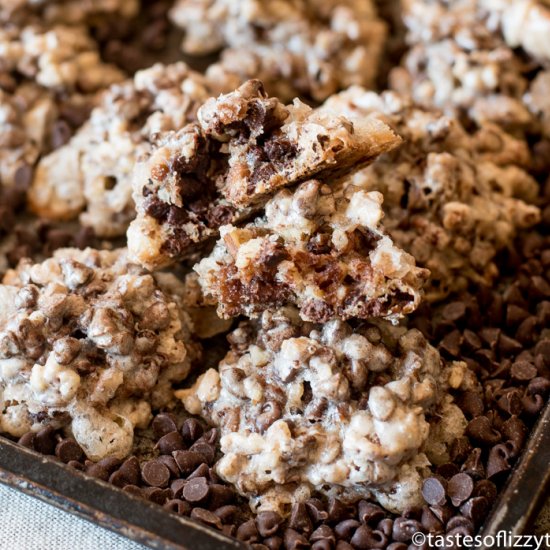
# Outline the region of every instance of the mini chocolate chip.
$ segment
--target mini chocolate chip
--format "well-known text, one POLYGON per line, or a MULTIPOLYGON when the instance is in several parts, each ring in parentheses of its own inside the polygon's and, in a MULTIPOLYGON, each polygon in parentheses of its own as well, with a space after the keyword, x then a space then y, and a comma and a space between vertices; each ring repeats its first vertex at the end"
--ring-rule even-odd
POLYGON ((468 329, 463 332, 463 345, 464 349, 468 352, 472 352, 477 350, 481 348, 482 344, 480 339, 476 333, 468 329))
POLYGON ((545 402, 542 396, 538 394, 530 395, 526 393, 521 400, 524 412, 529 415, 533 416, 537 416, 545 405, 545 402))
POLYGON ((258 531, 262 537, 272 537, 279 529, 283 522, 283 518, 276 512, 260 512, 256 517, 256 524, 258 528, 258 531))
POLYGON ((376 526, 377 530, 383 532, 386 537, 390 537, 392 533, 393 527, 393 519, 389 518, 385 518, 381 520, 380 520, 376 526))
POLYGON ((336 534, 340 539, 350 540, 354 533, 357 528, 361 525, 360 522, 354 519, 347 519, 338 523, 334 528, 336 534))
POLYGON ((173 457, 168 455, 160 455, 156 460, 161 463, 165 465, 169 470, 172 477, 179 477, 180 473, 179 469, 173 457))
POLYGON ((320 540, 313 542, 311 545, 311 550, 332 550, 333 548, 333 543, 332 543, 328 540, 320 540))
POLYGON ((459 330, 454 330, 443 338, 440 345, 440 348, 448 353, 452 357, 458 357, 460 354, 460 348, 462 344, 462 336, 459 330))
POLYGON ((485 416, 478 416, 469 422, 466 429, 466 434, 470 436, 475 441, 483 444, 492 445, 498 443, 501 439, 501 435, 496 431, 492 427, 489 419, 485 416))
POLYGON ((221 520, 213 513, 205 509, 201 508, 193 508, 191 512, 190 517, 203 523, 221 530, 222 528, 221 520))
POLYGON ((501 356, 506 357, 510 357, 514 356, 520 352, 523 348, 520 342, 510 337, 505 334, 501 334, 499 342, 499 349, 501 356))
POLYGON ((234 490, 230 486, 215 483, 209 486, 209 507, 215 510, 234 501, 236 497, 234 490))
POLYGON ((147 487, 142 489, 142 492, 146 499, 150 501, 160 505, 164 505, 166 501, 174 498, 173 492, 169 489, 163 489, 156 487, 147 487))
POLYGON ((387 545, 388 539, 382 532, 372 529, 366 525, 361 525, 355 532, 350 541, 350 543, 355 549, 364 550, 379 548, 383 548, 387 545))
POLYGON ((330 542, 332 546, 336 541, 335 535, 332 529, 327 525, 321 525, 313 532, 309 538, 310 542, 325 541, 330 542))
POLYGON ((191 506, 186 502, 179 499, 172 499, 167 501, 166 501, 163 507, 168 510, 174 512, 179 515, 186 516, 191 512, 191 506))
POLYGON ((237 528, 236 538, 241 541, 250 544, 259 540, 259 536, 257 528, 254 519, 250 519, 242 524, 237 528))
POLYGON ((358 504, 358 517, 359 521, 372 526, 376 525, 380 520, 384 518, 385 514, 384 510, 379 506, 370 502, 362 500, 358 504))
POLYGON ((524 422, 517 417, 518 416, 513 415, 502 424, 501 431, 504 437, 513 442, 516 448, 520 449, 523 447, 528 431, 527 427, 524 422))
POLYGON ((101 480, 105 481, 109 481, 110 473, 104 468, 103 468, 97 464, 93 464, 86 468, 86 474, 101 480))
POLYGON ((546 378, 540 376, 531 380, 528 385, 527 390, 528 394, 538 394, 543 396, 547 396, 550 391, 550 381, 546 378))
POLYGON ((519 326, 516 331, 515 338, 520 342, 525 345, 532 343, 536 338, 537 334, 536 331, 538 324, 538 320, 535 316, 531 316, 524 320, 519 326))
POLYGON ((479 333, 479 335, 484 342, 493 350, 495 349, 498 343, 501 334, 501 330, 497 328, 493 328, 489 327, 490 328, 483 328, 479 333))
POLYGON ((187 482, 183 489, 183 497, 189 502, 193 503, 197 503, 205 501, 209 494, 209 488, 208 481, 203 476, 198 478, 193 478, 187 482))
POLYGON ((457 400, 457 404, 467 417, 474 418, 482 415, 484 411, 484 405, 482 397, 479 393, 472 391, 465 391, 459 396, 457 400))
POLYGON ((181 479, 176 479, 171 483, 170 488, 172 491, 174 498, 180 499, 182 497, 183 493, 183 489, 188 481, 181 479))
POLYGON ((466 313, 466 304, 462 302, 457 301, 447 304, 443 309, 442 314, 443 318, 449 321, 455 322, 464 317, 466 313))
POLYGON ((393 542, 388 546, 386 550, 407 550, 408 546, 404 543, 398 542, 393 542))
POLYGON ((472 497, 465 503, 459 508, 462 514, 473 521, 477 525, 483 522, 484 519, 489 508, 488 502, 486 498, 482 496, 478 497, 472 497))
POLYGON ((304 503, 297 503, 293 505, 288 525, 290 528, 302 533, 306 535, 306 536, 310 535, 313 529, 312 523, 304 503))
POLYGON ((471 477, 465 473, 458 473, 449 480, 447 487, 447 491, 452 503, 456 508, 464 502, 471 496, 474 488, 474 483, 471 477))
POLYGON ((145 483, 152 487, 167 488, 170 480, 170 472, 167 466, 156 460, 150 460, 143 465, 141 469, 142 477, 145 483))
POLYGON ((36 437, 36 433, 31 431, 27 432, 19 438, 18 443, 18 444, 22 446, 30 449, 34 449, 34 442, 36 437))
POLYGON ((348 510, 344 504, 338 499, 331 497, 328 501, 327 511, 328 517, 329 522, 336 523, 341 521, 349 516, 348 510))
POLYGON ((128 485, 128 483, 124 477, 120 470, 115 470, 110 476, 108 480, 111 484, 117 487, 122 488, 126 485, 128 485))
POLYGON ((481 496, 485 497, 490 504, 496 499, 497 495, 497 490, 496 486, 492 481, 488 480, 478 480, 475 485, 473 495, 474 497, 481 496))
POLYGON ((543 277, 539 276, 532 276, 531 279, 530 293, 533 297, 538 299, 542 298, 546 298, 550 297, 550 285, 543 277))
POLYGON ((311 519, 316 524, 323 522, 327 520, 329 516, 328 512, 325 509, 324 505, 321 500, 314 498, 309 498, 305 503, 306 508, 311 519))
POLYGON ((394 540, 398 542, 409 542, 411 539, 414 533, 420 532, 424 532, 424 529, 420 522, 416 520, 403 518, 404 517, 399 517, 394 520, 392 535, 394 540))
POLYGON ((435 477, 430 477, 426 479, 425 478, 422 489, 422 494, 424 498, 427 503, 433 506, 444 505, 446 501, 445 486, 446 484, 441 480, 435 477))
POLYGON ((53 455, 55 451, 55 431, 53 427, 48 425, 37 432, 34 441, 34 448, 36 451, 46 455, 53 455))
POLYGON ((487 464, 487 477, 490 479, 494 479, 504 473, 508 472, 511 468, 509 461, 510 456, 510 452, 505 444, 499 444, 490 449, 487 464))
POLYGON ((177 431, 177 421, 175 415, 168 413, 158 413, 154 418, 152 422, 152 427, 155 438, 159 439, 164 436, 172 432, 177 431))
POLYGON ((519 415, 522 411, 523 407, 520 393, 518 389, 513 388, 511 389, 507 389, 503 395, 497 400, 497 404, 500 409, 510 415, 519 415))
POLYGON ((126 481, 127 484, 138 485, 140 481, 141 477, 141 473, 138 459, 134 456, 131 456, 124 461, 120 467, 119 471, 126 481))
POLYGON ((450 518, 446 526, 447 531, 455 529, 458 527, 461 527, 469 531, 472 535, 475 528, 473 522, 469 519, 461 515, 455 515, 454 517, 450 518))
POLYGON ((421 522, 424 528, 430 533, 441 533, 443 530, 443 524, 427 506, 423 506, 422 511, 421 522))
POLYGON ((286 550, 297 550, 306 549, 310 546, 306 538, 295 530, 289 528, 285 530, 284 535, 284 543, 286 550))
POLYGON ((215 448, 212 444, 205 442, 201 441, 197 441, 188 449, 192 452, 200 453, 203 457, 203 459, 208 465, 212 465, 214 461, 215 457, 215 448))
POLYGON ((169 455, 176 451, 182 450, 186 447, 183 439, 179 432, 173 431, 161 437, 156 444, 155 448, 159 449, 160 453, 165 455, 169 455))
POLYGON ((188 476, 187 477, 188 480, 199 477, 204 477, 209 478, 210 476, 210 470, 209 466, 205 463, 204 462, 199 466, 188 476))
POLYGON ((506 319, 507 325, 511 327, 519 325, 522 322, 529 317, 529 312, 525 309, 514 304, 508 304, 506 311, 506 319))
POLYGON ((461 437, 456 439, 451 443, 450 452, 450 457, 453 462, 458 463, 462 463, 467 457, 471 451, 472 447, 468 438, 466 437, 461 437))
POLYGON ((203 455, 195 452, 182 450, 180 451, 174 451, 172 454, 180 470, 183 475, 188 475, 192 473, 197 467, 204 463, 204 459, 203 455))
POLYGON ((194 418, 190 418, 185 420, 181 427, 180 432, 183 438, 186 442, 191 443, 195 442, 203 433, 203 428, 200 422, 194 418))
POLYGON ((238 506, 232 505, 226 505, 218 508, 214 511, 215 515, 220 518, 223 524, 227 523, 234 522, 239 512, 238 506))
POLYGON ((434 506, 430 507, 431 511, 438 520, 444 525, 449 521, 453 514, 453 509, 448 505, 443 506, 434 506))
POLYGON ((526 361, 517 361, 512 364, 511 370, 511 374, 513 378, 519 381, 529 381, 537 376, 537 371, 536 367, 532 364, 526 361))
POLYGON ((485 470, 481 458, 481 448, 474 448, 462 466, 461 470, 471 476, 475 479, 480 479, 485 477, 485 470))

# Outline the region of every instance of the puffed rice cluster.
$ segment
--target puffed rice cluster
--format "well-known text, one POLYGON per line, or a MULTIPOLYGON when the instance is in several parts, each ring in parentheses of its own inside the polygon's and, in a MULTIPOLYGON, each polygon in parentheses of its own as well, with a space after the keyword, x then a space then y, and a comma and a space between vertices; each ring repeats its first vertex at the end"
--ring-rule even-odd
POLYGON ((297 96, 306 96, 320 102, 340 89, 356 84, 374 86, 387 32, 386 24, 377 16, 372 0, 277 0, 273 1, 249 0, 238 2, 231 0, 178 0, 170 13, 172 20, 186 32, 182 45, 183 52, 193 55, 212 53, 223 49, 220 61, 208 67, 207 75, 216 80, 229 80, 235 88, 246 79, 259 78, 264 84, 268 92, 286 102, 297 96))
POLYGON ((85 27, 61 25, 44 26, 41 22, 20 27, 12 24, 0 25, 0 123, 2 127, 0 134, 0 175, 3 186, 18 184, 29 186, 35 164, 41 156, 65 142, 86 117, 96 101, 98 92, 110 85, 123 79, 123 71, 100 60, 96 43, 89 36, 85 27), (25 175, 22 182, 22 170, 25 175))
POLYGON ((445 460, 447 444, 463 432, 466 422, 461 412, 445 394, 448 388, 466 385, 465 364, 457 362, 445 365, 437 352, 418 331, 393 326, 389 323, 365 324, 356 329, 338 319, 324 324, 304 323, 293 307, 264 312, 257 322, 245 322, 229 336, 231 350, 216 370, 211 368, 199 378, 193 387, 175 392, 190 413, 201 415, 221 430, 221 449, 223 456, 217 465, 217 472, 251 499, 251 506, 258 511, 272 509, 284 513, 291 503, 309 498, 314 489, 349 501, 372 495, 390 510, 399 511, 420 505, 421 470, 430 463, 423 451, 425 447, 440 447, 438 456, 431 456, 432 461, 445 460), (430 424, 446 424, 445 432, 430 430, 430 424))
POLYGON ((402 95, 389 91, 379 95, 356 86, 330 98, 322 108, 345 114, 352 120, 371 115, 379 116, 405 139, 402 146, 378 159, 370 166, 350 176, 348 186, 366 192, 379 191, 384 198, 383 206, 386 214, 381 223, 398 245, 411 254, 419 265, 431 270, 426 293, 429 300, 440 300, 451 292, 466 289, 469 283, 491 285, 499 273, 495 260, 497 253, 510 245, 519 231, 534 226, 540 219, 540 211, 535 204, 540 186, 528 171, 532 158, 526 142, 507 133, 494 123, 486 123, 477 131, 467 132, 457 119, 418 106, 402 95))
POLYGON ((191 338, 192 322, 182 307, 183 285, 168 274, 152 275, 129 263, 124 250, 109 251, 58 249, 52 258, 36 265, 27 260, 5 275, 0 293, 0 431, 16 436, 48 424, 67 428, 91 459, 98 460, 107 456, 122 458, 131 453, 134 427, 146 427, 153 410, 173 402, 172 382, 184 379, 201 351, 191 338))
POLYGON ((133 79, 113 85, 103 96, 100 104, 92 112, 88 121, 66 145, 43 157, 38 166, 29 196, 30 207, 36 214, 50 219, 61 220, 75 219, 79 214, 82 225, 93 228, 99 236, 112 237, 124 235, 129 223, 136 216, 132 195, 132 179, 134 167, 138 159, 150 153, 159 135, 180 128, 196 118, 197 109, 213 92, 205 78, 180 62, 172 65, 157 64, 136 74, 133 79))

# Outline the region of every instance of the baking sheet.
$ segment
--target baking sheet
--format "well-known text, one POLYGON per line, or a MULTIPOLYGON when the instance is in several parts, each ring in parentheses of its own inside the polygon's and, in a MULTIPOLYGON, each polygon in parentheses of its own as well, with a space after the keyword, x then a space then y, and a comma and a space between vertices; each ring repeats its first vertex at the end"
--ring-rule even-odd
MULTIPOLYGON (((243 544, 195 521, 166 511, 159 506, 128 494, 106 483, 83 474, 55 460, 39 454, 0 437, 0 481, 62 509, 68 511, 152 548, 171 550, 233 550, 247 548, 243 544)), ((547 404, 529 439, 521 457, 510 476, 481 532, 482 535, 494 535, 500 531, 506 531, 513 535, 529 533, 550 489, 550 405, 547 404)))

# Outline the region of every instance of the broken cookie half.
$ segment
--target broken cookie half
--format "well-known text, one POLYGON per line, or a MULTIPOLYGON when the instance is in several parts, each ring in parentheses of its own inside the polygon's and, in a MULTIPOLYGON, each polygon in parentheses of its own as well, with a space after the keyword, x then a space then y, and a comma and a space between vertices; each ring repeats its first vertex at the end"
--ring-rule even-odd
POLYGON ((166 134, 156 149, 137 167, 134 182, 134 198, 138 214, 128 232, 128 247, 133 258, 149 269, 159 268, 197 252, 197 246, 218 235, 220 226, 244 220, 262 207, 272 194, 281 188, 297 184, 313 177, 321 179, 332 178, 369 163, 382 153, 390 150, 400 143, 400 138, 384 123, 371 117, 352 123, 336 114, 316 111, 296 100, 292 106, 285 106, 276 99, 267 97, 259 81, 249 81, 234 92, 206 102, 198 112, 198 123, 189 124, 177 132, 166 134))
POLYGON ((380 227, 383 214, 381 193, 364 191, 347 179, 331 186, 316 180, 310 180, 299 185, 295 191, 282 190, 266 204, 264 216, 241 228, 230 225, 221 227, 221 237, 212 253, 195 266, 203 291, 218 301, 218 315, 225 318, 243 314, 256 318, 263 310, 291 304, 299 308, 301 319, 320 323, 338 319, 382 317, 393 320, 413 311, 420 304, 422 287, 428 275, 428 270, 416 267, 413 257, 396 246, 380 227))

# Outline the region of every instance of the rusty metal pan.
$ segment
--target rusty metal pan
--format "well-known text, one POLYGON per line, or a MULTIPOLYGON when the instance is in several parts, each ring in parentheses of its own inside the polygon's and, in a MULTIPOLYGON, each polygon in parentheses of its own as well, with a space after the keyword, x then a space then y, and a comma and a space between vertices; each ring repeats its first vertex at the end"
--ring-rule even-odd
MULTIPOLYGON (((234 550, 246 548, 241 543, 188 518, 176 516, 156 505, 128 494, 106 483, 90 477, 50 458, 45 457, 0 437, 0 481, 51 504, 152 548, 171 550, 234 550)), ((482 530, 481 535, 494 535, 500 531, 506 531, 512 534, 523 534, 528 533, 550 489, 550 405, 547 405, 528 441, 522 455, 503 490, 482 530)))

